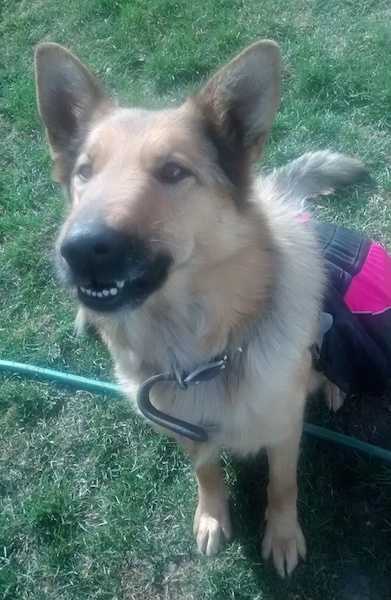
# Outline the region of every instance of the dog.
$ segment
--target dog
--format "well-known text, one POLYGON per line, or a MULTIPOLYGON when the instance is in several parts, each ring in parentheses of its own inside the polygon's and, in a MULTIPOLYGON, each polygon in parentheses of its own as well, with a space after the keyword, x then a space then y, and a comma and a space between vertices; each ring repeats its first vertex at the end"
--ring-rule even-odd
MULTIPOLYGON (((108 97, 90 71, 71 53, 55 43, 42 43, 36 48, 35 60, 38 106, 54 161, 53 179, 65 187, 72 203, 56 243, 56 269, 60 282, 75 292, 78 302, 77 326, 88 323, 97 329, 113 358, 117 378, 126 396, 138 407, 157 428, 176 439, 192 460, 198 485, 198 504, 193 522, 198 551, 211 556, 232 533, 227 492, 218 455, 223 447, 242 457, 266 449, 269 467, 268 501, 262 551, 264 559, 271 557, 279 576, 289 575, 306 554, 306 543, 298 520, 296 473, 305 402, 314 385, 330 383, 316 373, 312 349, 317 340, 326 280, 325 269, 316 235, 301 220, 304 199, 331 191, 359 180, 364 168, 358 160, 328 151, 308 153, 284 167, 256 177, 253 166, 262 153, 280 98, 280 49, 274 41, 264 40, 254 43, 220 69, 179 107, 155 111, 119 107, 108 97)), ((329 397, 340 391, 334 387, 329 397)))

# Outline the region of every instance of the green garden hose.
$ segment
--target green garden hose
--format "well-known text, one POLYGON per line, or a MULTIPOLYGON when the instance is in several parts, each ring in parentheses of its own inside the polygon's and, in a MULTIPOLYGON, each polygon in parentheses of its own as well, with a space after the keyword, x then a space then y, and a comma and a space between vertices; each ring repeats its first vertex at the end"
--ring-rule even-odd
MULTIPOLYGON (((119 386, 111 383, 66 373, 59 371, 16 362, 12 361, 0 360, 0 371, 9 372, 11 373, 67 385, 83 390, 95 393, 102 393, 120 395, 120 390, 119 386)), ((304 432, 315 437, 341 445, 391 462, 391 451, 362 441, 343 434, 338 433, 316 425, 304 423, 304 432)))

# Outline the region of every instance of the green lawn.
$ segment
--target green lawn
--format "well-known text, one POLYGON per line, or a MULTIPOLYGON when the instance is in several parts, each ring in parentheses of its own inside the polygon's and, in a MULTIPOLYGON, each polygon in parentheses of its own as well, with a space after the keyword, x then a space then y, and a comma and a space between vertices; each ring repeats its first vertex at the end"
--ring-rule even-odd
MULTIPOLYGON (((149 430, 132 412, 125 401, 2 375, 0 379, 0 600, 139 600, 150 599, 191 600, 386 600, 391 597, 391 465, 304 438, 300 467, 300 512, 309 544, 309 558, 289 580, 281 582, 260 556, 260 532, 267 472, 263 458, 245 464, 227 457, 227 474, 232 492, 235 538, 216 558, 206 559, 197 554, 190 529, 197 494, 190 466, 175 445, 149 430)), ((54 281, 50 250, 65 208, 61 192, 51 184, 48 152, 36 110, 33 74, 33 48, 42 39, 62 43, 78 54, 122 101, 150 106, 173 103, 230 56, 259 37, 272 37, 281 44, 284 60, 282 101, 264 160, 265 167, 275 166, 310 149, 331 148, 356 155, 368 164, 373 184, 316 203, 319 215, 363 230, 391 246, 391 183, 389 175, 391 148, 391 12, 389 0, 211 0, 188 2, 163 0, 1 0, 0 15, 0 357, 111 380, 111 362, 100 342, 90 337, 76 339, 73 327, 74 305, 54 281)), ((329 427, 340 425, 338 418, 319 415, 324 410, 316 406, 309 418, 326 419, 329 427)), ((391 419, 386 407, 383 419, 391 419)))

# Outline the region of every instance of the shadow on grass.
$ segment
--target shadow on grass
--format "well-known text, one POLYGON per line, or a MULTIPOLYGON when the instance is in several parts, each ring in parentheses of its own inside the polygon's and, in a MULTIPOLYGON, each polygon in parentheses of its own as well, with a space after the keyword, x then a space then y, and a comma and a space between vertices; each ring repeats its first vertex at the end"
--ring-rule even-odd
POLYGON ((233 462, 232 467, 235 473, 233 516, 235 527, 235 538, 241 543, 250 568, 264 593, 273 600, 385 600, 391 598, 391 574, 390 526, 391 502, 389 493, 390 475, 385 478, 386 469, 380 462, 345 451, 336 446, 322 444, 310 438, 304 438, 300 462, 299 483, 299 515, 307 539, 308 559, 306 563, 301 563, 290 578, 281 581, 275 573, 271 563, 264 563, 261 554, 261 542, 266 504, 267 468, 266 458, 262 457, 246 462, 233 462))

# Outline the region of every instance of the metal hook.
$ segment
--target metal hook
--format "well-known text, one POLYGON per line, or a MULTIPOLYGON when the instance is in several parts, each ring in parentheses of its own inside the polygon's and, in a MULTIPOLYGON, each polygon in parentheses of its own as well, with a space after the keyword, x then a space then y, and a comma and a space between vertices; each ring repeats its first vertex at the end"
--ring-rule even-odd
POLYGON ((197 442, 204 442, 208 441, 208 435, 206 431, 200 427, 173 417, 164 413, 153 406, 150 399, 150 392, 155 384, 161 381, 171 381, 177 383, 182 389, 186 389, 189 384, 195 384, 212 379, 227 367, 227 355, 222 358, 206 364, 199 367, 187 375, 181 375, 177 370, 174 375, 160 374, 148 378, 140 387, 137 396, 137 402, 139 410, 145 417, 156 424, 197 442))
POLYGON ((205 442, 209 439, 207 433, 200 427, 191 424, 166 414, 154 407, 151 402, 150 397, 150 392, 153 386, 160 381, 176 381, 171 375, 160 374, 151 377, 144 382, 139 389, 137 397, 137 401, 138 407, 141 412, 146 418, 155 423, 178 434, 197 442, 205 442))

